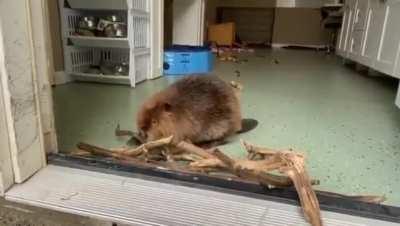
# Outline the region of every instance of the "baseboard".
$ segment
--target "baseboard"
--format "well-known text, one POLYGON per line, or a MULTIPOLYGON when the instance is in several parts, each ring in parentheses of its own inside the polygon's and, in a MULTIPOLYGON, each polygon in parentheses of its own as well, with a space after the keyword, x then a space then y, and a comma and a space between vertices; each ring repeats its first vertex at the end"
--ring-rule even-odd
POLYGON ((313 45, 299 44, 283 43, 273 43, 271 44, 272 48, 281 48, 289 46, 301 47, 312 48, 320 49, 325 48, 328 46, 326 45, 322 45, 324 44, 318 45, 313 45))
POLYGON ((73 80, 72 76, 68 74, 64 71, 56 71, 54 76, 55 76, 54 82, 55 80, 55 85, 59 85, 69 83, 73 81, 73 80))

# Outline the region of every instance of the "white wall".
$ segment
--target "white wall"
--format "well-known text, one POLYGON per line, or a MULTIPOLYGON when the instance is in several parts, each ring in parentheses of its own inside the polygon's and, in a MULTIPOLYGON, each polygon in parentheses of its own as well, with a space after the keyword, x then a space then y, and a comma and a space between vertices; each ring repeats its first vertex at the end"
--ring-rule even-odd
POLYGON ((194 46, 203 44, 204 34, 203 36, 204 30, 203 24, 204 16, 204 10, 205 4, 204 0, 174 0, 173 3, 173 44, 180 45, 192 45, 194 46))
POLYGON ((275 22, 273 43, 278 44, 311 45, 321 46, 326 44, 327 35, 326 30, 322 28, 320 24, 321 20, 318 8, 331 0, 207 0, 206 15, 206 24, 212 24, 216 23, 217 11, 217 7, 248 7, 271 8, 275 8, 275 22))

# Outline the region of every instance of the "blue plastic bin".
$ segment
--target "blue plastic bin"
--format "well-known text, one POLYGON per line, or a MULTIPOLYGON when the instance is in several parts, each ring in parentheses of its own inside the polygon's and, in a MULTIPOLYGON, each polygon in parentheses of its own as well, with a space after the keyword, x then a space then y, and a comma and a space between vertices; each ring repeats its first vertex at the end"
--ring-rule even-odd
POLYGON ((215 59, 214 55, 208 47, 177 46, 172 46, 174 47, 169 48, 164 51, 164 74, 169 76, 174 75, 200 74, 205 74, 210 73, 213 69, 215 59))

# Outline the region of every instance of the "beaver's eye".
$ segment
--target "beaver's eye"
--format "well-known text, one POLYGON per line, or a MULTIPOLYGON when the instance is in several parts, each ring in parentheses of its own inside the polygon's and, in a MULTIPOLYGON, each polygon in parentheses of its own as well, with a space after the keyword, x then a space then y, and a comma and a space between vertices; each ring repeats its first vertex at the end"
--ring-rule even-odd
POLYGON ((153 119, 151 122, 153 126, 158 124, 157 120, 153 119))

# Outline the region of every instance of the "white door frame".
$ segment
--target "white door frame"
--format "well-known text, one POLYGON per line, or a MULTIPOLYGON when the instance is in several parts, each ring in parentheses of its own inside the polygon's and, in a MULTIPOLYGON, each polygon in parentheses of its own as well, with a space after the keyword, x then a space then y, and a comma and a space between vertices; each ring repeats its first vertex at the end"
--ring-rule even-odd
MULTIPOLYGON (((48 17, 47 0, 0 0, 0 128, 4 132, 0 134, 0 142, 1 146, 0 155, 0 196, 14 183, 22 183, 39 170, 46 166, 45 152, 57 152, 56 136, 50 79, 54 72, 51 50, 48 17), (5 125, 7 131, 2 129, 5 125)), ((163 15, 164 7, 163 0, 150 0, 153 13, 159 14, 152 16, 152 30, 158 25, 158 33, 152 31, 152 43, 158 42, 157 48, 153 48, 151 60, 157 59, 157 66, 152 71, 152 78, 162 75, 163 53, 163 15)))
MULTIPOLYGON (((1 82, 0 85, 0 148, 1 146, 0 153, 0 196, 3 196, 5 191, 14 183, 14 176, 11 157, 11 151, 9 135, 7 121, 5 106, 4 101, 4 94, 1 82)), ((4 60, 3 51, 3 43, 1 33, 2 33, 1 22, 0 25, 0 66, 3 58, 4 60)), ((3 75, 3 68, 0 67, 0 79, 3 75)))
POLYGON ((179 45, 183 45, 200 46, 204 44, 204 38, 205 16, 205 0, 173 0, 173 44, 179 45))
POLYGON ((0 136, 2 142, 8 139, 8 149, 2 147, 0 155, 3 164, 11 166, 13 170, 1 168, 0 193, 4 192, 13 182, 20 184, 46 165, 45 148, 56 150, 54 123, 51 89, 49 83, 49 76, 51 72, 52 63, 49 49, 50 43, 48 31, 46 13, 47 8, 46 0, 0 0, 0 71, 1 77, 0 102, 3 107, 0 112, 0 117, 5 118, 7 133, 0 136), (46 120, 42 123, 43 112, 46 120))
POLYGON ((150 42, 151 50, 150 65, 151 63, 150 78, 148 79, 154 79, 162 76, 163 72, 164 37, 164 0, 150 0, 150 16, 151 14, 150 23, 150 42))

